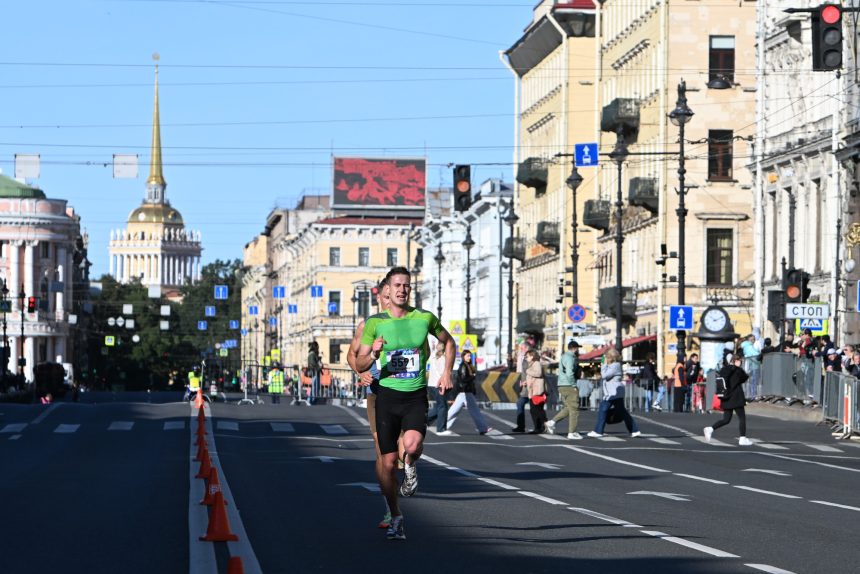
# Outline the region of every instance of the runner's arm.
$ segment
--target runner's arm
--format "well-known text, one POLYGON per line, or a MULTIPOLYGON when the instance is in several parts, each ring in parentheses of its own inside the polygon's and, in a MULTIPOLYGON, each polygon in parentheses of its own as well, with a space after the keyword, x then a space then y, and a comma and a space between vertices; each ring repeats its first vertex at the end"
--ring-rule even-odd
POLYGON ((347 363, 355 372, 360 373, 360 371, 356 367, 356 360, 358 355, 358 351, 361 345, 361 337, 364 327, 364 321, 360 322, 356 330, 350 344, 347 355, 347 363))
POLYGON ((438 388, 442 391, 453 388, 452 373, 456 355, 456 346, 452 337, 447 330, 442 327, 440 331, 434 335, 439 341, 445 345, 445 366, 438 384, 438 388))

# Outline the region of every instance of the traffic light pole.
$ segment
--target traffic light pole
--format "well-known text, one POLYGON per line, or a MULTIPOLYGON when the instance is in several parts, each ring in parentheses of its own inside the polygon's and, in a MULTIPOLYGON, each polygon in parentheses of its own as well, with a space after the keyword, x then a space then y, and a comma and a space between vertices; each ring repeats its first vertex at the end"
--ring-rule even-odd
POLYGON ((786 309, 786 298, 785 291, 787 286, 786 281, 787 270, 785 257, 783 257, 781 261, 781 296, 782 302, 779 316, 783 319, 780 322, 780 330, 779 349, 781 352, 785 344, 786 328, 785 307, 786 309))

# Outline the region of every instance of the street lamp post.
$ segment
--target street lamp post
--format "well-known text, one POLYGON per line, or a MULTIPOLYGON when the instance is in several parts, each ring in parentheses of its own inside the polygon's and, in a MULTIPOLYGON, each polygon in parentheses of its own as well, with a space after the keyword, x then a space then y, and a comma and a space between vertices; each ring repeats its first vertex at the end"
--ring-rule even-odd
POLYGON ((622 224, 623 210, 622 171, 623 164, 629 153, 624 137, 623 129, 620 125, 616 133, 617 137, 615 147, 609 154, 609 158, 617 163, 617 176, 618 182, 617 186, 616 209, 616 300, 616 338, 615 347, 620 354, 622 350, 622 326, 623 322, 622 311, 623 298, 622 289, 622 270, 623 236, 622 224))
MULTIPOLYGON (((359 298, 358 298, 355 286, 351 299, 352 305, 352 333, 355 334, 356 330, 356 309, 359 298)), ((356 385, 357 381, 356 374, 354 370, 352 370, 352 385, 353 393, 355 394, 357 388, 356 385)))
POLYGON ((514 227, 519 219, 514 210, 513 200, 512 198, 504 220, 509 227, 509 237, 511 240, 511 248, 509 252, 508 263, 508 336, 507 341, 508 371, 514 371, 513 344, 513 260, 515 243, 514 238, 514 227))
POLYGON ((462 243, 462 245, 466 251, 466 293, 465 297, 466 307, 466 314, 465 323, 466 333, 471 333, 470 325, 471 313, 471 296, 470 292, 471 284, 471 263, 470 252, 475 244, 471 236, 471 226, 467 225, 466 237, 462 243))
MULTIPOLYGON (((678 305, 685 305, 685 222, 687 211, 685 204, 686 189, 685 184, 685 126, 690 120, 694 114, 687 104, 685 83, 682 79, 678 85, 678 97, 675 109, 668 114, 671 122, 679 128, 679 166, 677 171, 679 183, 679 203, 676 211, 679 225, 678 238, 678 305)), ((685 358, 686 346, 686 330, 681 329, 677 333, 677 356, 680 361, 685 358)))
POLYGON ((441 271, 442 265, 445 261, 445 257, 442 252, 441 243, 437 246, 437 251, 433 260, 437 263, 437 316, 441 321, 443 308, 442 301, 442 276, 441 271))
POLYGON ((6 315, 10 308, 10 302, 8 298, 9 291, 5 279, 2 281, 2 288, 0 288, 0 293, 2 293, 2 304, 3 320, 2 324, 3 336, 3 352, 2 373, 0 373, 0 378, 2 378, 3 386, 5 389, 6 377, 6 372, 8 368, 8 360, 10 354, 7 333, 7 324, 6 315))
POLYGON ((578 253, 577 230, 578 221, 577 212, 577 190, 583 182, 583 178, 577 169, 574 161, 571 175, 567 178, 566 183, 572 192, 572 248, 571 252, 572 274, 571 287, 572 285, 572 304, 578 304, 578 261, 579 257, 578 253))
MULTIPOLYGON (((24 355, 24 332, 25 310, 26 310, 25 303, 25 286, 23 283, 19 292, 20 304, 21 329, 20 344, 20 354, 18 360, 19 373, 21 377, 21 381, 24 382, 24 369, 26 362, 24 355)), ((35 384, 34 386, 34 393, 35 391, 35 384)))

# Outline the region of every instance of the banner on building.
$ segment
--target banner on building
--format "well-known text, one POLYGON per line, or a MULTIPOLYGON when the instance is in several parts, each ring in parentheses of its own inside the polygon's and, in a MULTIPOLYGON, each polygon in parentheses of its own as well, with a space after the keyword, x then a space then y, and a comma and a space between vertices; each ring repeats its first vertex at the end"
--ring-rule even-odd
POLYGON ((408 209, 423 208, 425 204, 426 178, 426 160, 422 158, 383 159, 379 158, 333 158, 333 194, 332 207, 337 208, 390 209, 408 209))

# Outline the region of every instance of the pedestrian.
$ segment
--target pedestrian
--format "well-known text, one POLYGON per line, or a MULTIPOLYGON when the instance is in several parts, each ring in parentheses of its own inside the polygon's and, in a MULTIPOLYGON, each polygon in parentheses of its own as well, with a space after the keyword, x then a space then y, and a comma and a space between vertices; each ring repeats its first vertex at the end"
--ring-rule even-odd
POLYGON ((847 372, 856 378, 860 378, 860 351, 855 351, 851 358, 851 361, 846 369, 847 372))
POLYGON ((644 364, 639 374, 639 381, 645 395, 645 411, 649 412, 652 407, 655 410, 662 410, 660 403, 663 395, 658 393, 658 398, 652 402, 655 393, 660 385, 660 379, 656 369, 656 355, 653 353, 648 353, 644 364))
POLYGON ((270 371, 268 375, 268 390, 273 404, 280 404, 280 398, 284 390, 284 375, 283 371, 279 365, 275 365, 270 371))
POLYGON ((465 404, 479 434, 484 435, 491 429, 487 424, 480 410, 475 396, 476 392, 475 382, 476 370, 472 362, 472 352, 464 349, 461 354, 461 361, 457 371, 456 397, 447 414, 447 430, 452 427, 460 410, 465 404))
POLYGON ((432 389, 432 393, 434 397, 435 403, 428 414, 428 425, 435 420, 437 435, 444 436, 450 436, 454 434, 451 430, 447 430, 448 414, 448 401, 450 392, 441 390, 439 386, 445 366, 445 345, 437 342, 435 346, 435 352, 428 360, 428 388, 432 389))
POLYGON ((534 427, 530 434, 540 434, 547 431, 546 423, 547 419, 544 406, 546 401, 546 389, 544 373, 540 358, 540 354, 537 350, 533 349, 528 353, 528 363, 526 369, 526 383, 530 405, 529 408, 534 427))
POLYGON ((826 355, 823 364, 825 371, 834 372, 842 372, 842 364, 837 349, 831 346, 827 348, 826 355))
POLYGON ((311 380, 311 385, 310 396, 308 402, 309 405, 313 405, 320 396, 320 379, 322 368, 322 364, 319 352, 319 347, 317 341, 312 341, 308 346, 307 366, 306 369, 307 375, 311 380))
POLYGON ((685 369, 686 385, 684 389, 684 398, 683 405, 685 411, 689 412, 693 411, 691 407, 693 386, 699 379, 702 374, 701 366, 699 361, 699 357, 697 353, 692 353, 687 361, 685 365, 685 369))
POLYGON ((528 358, 528 353, 531 348, 525 341, 520 341, 517 352, 517 360, 516 369, 519 374, 519 379, 518 383, 520 390, 519 396, 516 403, 516 426, 510 430, 515 433, 522 433, 526 432, 525 425, 525 407, 529 400, 528 389, 526 383, 526 370, 528 358))
POLYGON ((683 356, 679 356, 673 369, 672 373, 673 377, 672 408, 672 412, 682 412, 685 398, 687 381, 685 364, 683 356))
POLYGON ((615 348, 611 348, 604 353, 604 363, 601 367, 601 381, 602 397, 598 411, 597 423, 594 430, 586 435, 594 439, 602 437, 610 409, 620 414, 631 437, 635 438, 641 435, 635 420, 626 409, 624 403, 625 385, 622 379, 623 374, 620 359, 620 354, 615 348))
POLYGON ((557 383, 560 399, 564 407, 550 420, 546 424, 548 432, 552 434, 555 430, 556 424, 569 416, 567 439, 579 440, 583 438, 577 431, 580 402, 580 394, 577 384, 581 376, 581 369, 579 365, 578 352, 580 347, 576 340, 568 342, 567 351, 560 357, 557 383))
POLYGON ((741 345, 744 361, 744 369, 749 375, 749 396, 752 401, 758 396, 758 389, 761 372, 761 351, 757 348, 754 334, 749 334, 741 345))
POLYGON ((743 389, 743 384, 748 378, 747 373, 741 368, 742 360, 739 355, 730 355, 726 357, 727 363, 719 372, 719 376, 724 380, 725 386, 720 407, 723 411, 723 418, 712 425, 703 429, 705 440, 710 441, 714 431, 730 423, 733 413, 738 415, 740 433, 739 446, 749 446, 753 444, 746 436, 746 426, 745 409, 746 399, 743 389))

